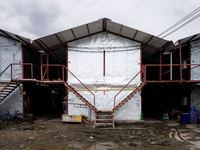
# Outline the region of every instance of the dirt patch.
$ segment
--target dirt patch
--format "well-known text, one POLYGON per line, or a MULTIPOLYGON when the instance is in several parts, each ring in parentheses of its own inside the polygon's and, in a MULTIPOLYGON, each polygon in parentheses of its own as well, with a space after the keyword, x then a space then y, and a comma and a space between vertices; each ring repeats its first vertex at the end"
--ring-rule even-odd
POLYGON ((3 150, 29 149, 48 150, 71 150, 69 149, 78 150, 100 150, 104 149, 115 150, 113 149, 122 150, 129 149, 140 150, 155 149, 157 150, 164 149, 168 150, 169 149, 177 150, 181 148, 183 150, 189 149, 190 144, 186 143, 170 138, 169 134, 181 127, 170 127, 162 123, 139 123, 117 124, 115 128, 93 128, 92 124, 76 124, 62 123, 60 118, 44 121, 46 119, 39 119, 32 123, 25 122, 20 124, 9 124, 7 125, 1 124, 0 129, 0 149, 3 150))

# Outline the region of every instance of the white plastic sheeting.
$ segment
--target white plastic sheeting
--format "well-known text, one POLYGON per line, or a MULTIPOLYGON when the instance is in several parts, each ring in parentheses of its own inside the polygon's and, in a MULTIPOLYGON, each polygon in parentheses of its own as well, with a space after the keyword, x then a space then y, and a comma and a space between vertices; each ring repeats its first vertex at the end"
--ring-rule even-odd
MULTIPOLYGON (((191 64, 200 64, 200 40, 195 41, 191 42, 191 64)), ((200 66, 197 66, 199 67, 193 65, 192 67, 191 65, 192 70, 191 68, 191 80, 200 80, 200 66)))
MULTIPOLYGON (((4 37, 2 36, 0 36, 0 72, 4 71, 9 64, 14 63, 20 63, 22 60, 22 52, 21 43, 4 37)), ((21 78, 22 76, 22 66, 18 65, 14 65, 12 69, 13 71, 13 78, 21 78)), ((3 81, 7 82, 10 81, 11 77, 11 66, 6 72, 5 71, 1 77, 0 75, 0 79, 1 83, 3 81)))
MULTIPOLYGON (((0 72, 4 71, 4 70, 9 64, 14 63, 18 63, 22 62, 22 52, 21 43, 13 40, 11 39, 6 38, 2 36, 0 36, 0 72)), ((10 94, 4 101, 0 103, 0 114, 7 113, 8 111, 13 114, 14 114, 15 111, 23 112, 23 96, 19 88, 18 88, 10 94)), ((11 67, 6 71, 4 72, 2 76, 0 76, 0 89, 2 89, 11 79, 11 67)), ((12 77, 15 78, 21 78, 22 76, 22 66, 17 65, 12 67, 12 77)))
MULTIPOLYGON (((75 74, 89 89, 94 89, 93 93, 95 94, 96 103, 95 107, 99 110, 112 110, 114 107, 114 97, 119 91, 123 87, 140 71, 140 44, 136 42, 108 33, 100 33, 95 35, 69 43, 69 54, 68 52, 69 63, 68 61, 69 70, 75 74), (103 52, 105 49, 105 77, 103 74, 104 67, 103 63, 104 57, 103 52)), ((141 106, 141 99, 139 94, 138 96, 134 97, 127 103, 120 108, 114 117, 118 120, 123 120, 125 116, 125 118, 129 120, 138 120, 141 112, 140 104, 141 106)), ((70 74, 69 75, 68 82, 73 88, 78 89, 84 89, 84 91, 77 91, 85 98, 93 105, 94 105, 93 95, 88 91, 70 74)), ((82 108, 74 107, 74 104, 69 104, 69 115, 77 115, 82 114, 86 115, 90 112, 88 108, 82 108)), ((124 89, 117 97, 116 101, 116 105, 132 92, 132 91, 124 89)), ((137 88, 140 83, 140 73, 130 84, 126 89, 133 88, 137 88)), ((76 96, 69 92, 69 103, 83 103, 76 96)))
MULTIPOLYGON (((8 112, 8 111, 12 114, 14 114, 16 110, 17 111, 18 111, 22 113, 23 111, 23 94, 19 88, 16 88, 18 89, 14 89, 16 90, 12 92, 5 100, 0 103, 0 114, 3 114, 8 112)), ((6 86, 1 84, 0 83, 1 88, 0 89, 4 86, 6 86)))
POLYGON ((194 106, 195 106, 195 109, 200 111, 200 86, 196 86, 192 88, 191 99, 191 107, 194 106))

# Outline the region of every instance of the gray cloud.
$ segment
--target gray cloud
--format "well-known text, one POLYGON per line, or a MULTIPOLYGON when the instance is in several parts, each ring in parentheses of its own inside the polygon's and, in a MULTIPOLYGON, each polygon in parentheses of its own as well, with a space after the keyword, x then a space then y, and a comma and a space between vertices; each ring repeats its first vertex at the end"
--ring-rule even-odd
MULTIPOLYGON (((0 19, 1 21, 0 28, 19 34, 26 37, 33 39, 66 29, 70 28, 105 17, 109 18, 117 22, 143 31, 152 34, 157 35, 178 21, 199 6, 200 6, 200 0, 166 0, 168 1, 160 0, 99 0, 42 0, 38 1, 34 0, 1 0, 0 7, 0 19)), ((192 23, 181 30, 167 37, 168 40, 175 40, 200 32, 199 23, 200 25, 200 19, 197 19, 192 23)))

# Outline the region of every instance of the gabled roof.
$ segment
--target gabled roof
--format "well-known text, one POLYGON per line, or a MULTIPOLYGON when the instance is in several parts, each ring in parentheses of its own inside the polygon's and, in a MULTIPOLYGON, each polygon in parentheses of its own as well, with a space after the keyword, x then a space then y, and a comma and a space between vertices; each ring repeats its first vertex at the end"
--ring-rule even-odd
POLYGON ((179 44, 179 41, 181 41, 181 43, 182 47, 183 46, 188 44, 193 41, 198 40, 200 39, 200 33, 194 35, 181 39, 180 38, 177 42, 176 40, 175 46, 176 45, 177 48, 179 44))
POLYGON ((23 37, 13 33, 0 29, 0 35, 8 38, 11 39, 18 41, 26 45, 30 45, 31 44, 30 39, 23 37))
POLYGON ((73 41, 86 37, 99 33, 104 32, 108 32, 132 40, 136 41, 142 44, 143 46, 142 48, 154 49, 158 51, 161 50, 166 50, 173 45, 173 41, 168 41, 155 36, 129 27, 112 21, 109 19, 104 18, 93 22, 76 27, 56 33, 43 37, 37 39, 33 42, 32 46, 37 47, 38 50, 52 50, 67 45, 67 43, 73 41))

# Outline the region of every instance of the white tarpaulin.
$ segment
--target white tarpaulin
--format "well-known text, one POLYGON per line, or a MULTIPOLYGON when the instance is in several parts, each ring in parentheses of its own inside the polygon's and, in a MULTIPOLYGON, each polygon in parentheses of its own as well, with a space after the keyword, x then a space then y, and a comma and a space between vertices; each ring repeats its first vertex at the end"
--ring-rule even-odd
MULTIPOLYGON (((2 36, 0 36, 0 72, 5 71, 3 70, 7 68, 6 67, 12 63, 20 63, 22 60, 22 52, 21 43, 4 37, 2 36)), ((21 78, 22 76, 22 66, 18 65, 13 65, 12 70, 12 77, 15 78, 21 78)), ((9 82, 11 78, 11 67, 9 67, 7 71, 4 72, 2 76, 0 76, 1 83, 3 81, 9 82)))
MULTIPOLYGON (((17 111, 23 113, 23 95, 22 91, 18 88, 16 89, 14 90, 16 91, 11 92, 13 93, 9 95, 5 100, 0 103, 0 114, 4 114, 8 112, 8 111, 12 114, 14 114, 16 110, 17 111)), ((2 86, 6 86, 1 84, 0 85, 2 89, 2 86)))
MULTIPOLYGON (((0 72, 4 71, 9 64, 14 63, 21 63, 22 59, 22 52, 21 43, 13 40, 11 39, 6 38, 2 36, 0 36, 0 72)), ((0 114, 7 113, 8 111, 13 114, 15 113, 15 111, 23 112, 23 97, 22 93, 19 88, 15 89, 5 100, 0 103, 0 114)), ((9 67, 8 70, 3 73, 1 77, 0 75, 0 89, 2 89, 11 79, 11 67, 9 67)), ((13 65, 12 68, 12 78, 21 78, 22 76, 22 66, 18 65, 13 65)))
MULTIPOLYGON (((200 40, 195 41, 191 42, 191 64, 200 64, 200 40)), ((200 66, 196 66, 192 65, 191 68, 191 80, 200 80, 200 66)))
POLYGON ((196 86, 192 88, 191 99, 191 107, 194 106, 195 106, 195 109, 200 111, 200 86, 196 86))
MULTIPOLYGON (((140 71, 140 44, 136 42, 108 33, 100 33, 95 35, 82 39, 72 42, 68 44, 69 48, 68 58, 69 60, 68 64, 69 70, 75 74, 95 95, 96 103, 95 107, 99 110, 112 110, 114 106, 114 97, 119 91, 122 88, 140 71), (105 62, 103 61, 105 56, 105 62), (105 77, 104 74, 104 69, 105 71, 105 77)), ((115 118, 118 120, 123 120, 125 113, 128 120, 138 120, 141 112, 140 106, 141 102, 140 94, 134 97, 127 103, 116 112, 115 118)), ((73 76, 69 74, 68 83, 75 89, 85 98, 93 105, 94 105, 93 95, 82 86, 73 76)), ((116 101, 116 105, 125 98, 136 88, 140 85, 140 73, 130 84, 127 88, 118 95, 116 101)), ((90 112, 88 108, 82 108, 74 107, 74 104, 69 104, 69 114, 72 115, 85 114, 86 116, 90 112)), ((69 103, 80 103, 84 104, 80 99, 70 92, 69 93, 69 103)))

